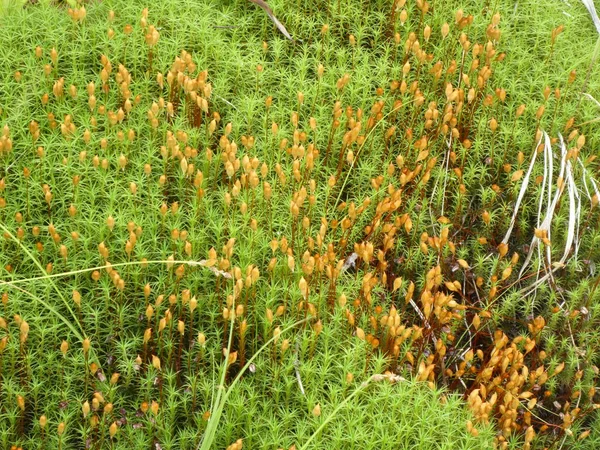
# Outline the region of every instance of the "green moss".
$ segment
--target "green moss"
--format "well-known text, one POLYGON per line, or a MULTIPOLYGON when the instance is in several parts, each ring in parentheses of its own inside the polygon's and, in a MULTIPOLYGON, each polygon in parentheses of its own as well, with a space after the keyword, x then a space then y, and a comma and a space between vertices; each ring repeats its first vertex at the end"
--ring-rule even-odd
MULTIPOLYGON (((165 1, 150 5, 148 24, 154 24, 161 38, 151 51, 140 26, 143 1, 89 2, 84 23, 73 23, 64 6, 42 3, 21 8, 16 2, 3 2, 0 27, 0 126, 7 125, 13 150, 0 156, 5 205, 0 210, 1 226, 21 241, 6 235, 0 244, 0 280, 25 283, 2 286, 8 301, 0 307, 0 315, 9 323, 0 337, 10 336, 0 358, 0 446, 40 447, 42 439, 57 448, 57 424, 66 423, 62 448, 79 448, 86 439, 98 446, 145 448, 157 442, 163 448, 196 448, 208 423, 201 415, 214 408, 228 323, 221 318, 233 283, 203 267, 185 265, 181 281, 167 262, 205 259, 213 247, 220 251, 232 237, 236 244, 230 263, 244 272, 251 263, 261 271, 257 284, 244 288, 238 301, 246 305, 246 361, 271 337, 276 326, 283 329, 307 314, 301 308, 301 276, 309 281, 309 299, 324 328, 318 337, 306 323, 267 348, 230 394, 216 433, 215 448, 225 448, 240 437, 247 448, 302 448, 323 420, 369 376, 392 368, 407 378, 417 376, 419 364, 436 351, 429 336, 403 346, 401 358, 373 350, 355 336, 358 327, 377 335, 370 316, 378 323, 393 303, 401 310, 402 325, 426 327, 410 305, 403 305, 409 282, 414 280, 418 307, 429 269, 441 264, 445 281, 458 281, 464 289, 456 298, 469 312, 433 332, 448 345, 447 368, 455 371, 463 350, 493 348, 490 336, 499 328, 510 337, 530 336, 526 323, 543 314, 548 325, 537 345, 545 350, 552 369, 565 359, 564 373, 548 382, 553 395, 535 410, 537 430, 546 421, 560 425, 559 412, 552 410, 554 400, 564 405, 574 389, 586 392, 596 383, 598 331, 594 329, 599 313, 593 266, 598 260, 597 210, 591 209, 582 188, 583 171, 575 169, 579 194, 582 196, 579 252, 550 284, 542 284, 534 295, 521 295, 544 265, 543 255, 535 255, 523 278, 516 278, 535 230, 544 174, 541 153, 510 242, 510 253, 502 260, 496 249, 509 225, 521 180, 510 180, 517 170, 527 171, 539 127, 556 137, 570 117, 586 138, 581 160, 594 155, 600 142, 597 105, 579 94, 584 89, 595 97, 600 90, 599 65, 591 65, 597 37, 585 8, 577 2, 565 15, 563 2, 431 1, 432 9, 422 21, 415 5, 409 1, 407 22, 390 30, 391 1, 271 1, 268 3, 298 43, 289 42, 278 33, 264 11, 247 1, 165 1), (461 121, 460 141, 472 140, 470 148, 427 129, 423 118, 430 101, 443 118, 446 82, 457 83, 458 73, 445 74, 452 61, 468 68, 473 48, 463 54, 453 17, 459 8, 475 17, 466 31, 471 42, 486 45, 485 31, 495 12, 500 12, 502 36, 495 51, 507 54, 502 62, 492 62, 492 82, 481 91, 471 117, 461 121), (359 256, 356 267, 342 273, 331 290, 325 275, 302 272, 303 252, 325 258, 329 242, 336 261, 344 261, 361 242, 369 241, 377 251, 386 233, 368 231, 389 186, 402 189, 402 207, 382 220, 411 220, 401 225, 386 256, 388 284, 379 281, 368 305, 361 290, 365 272, 381 275, 376 254, 366 263, 359 256), (194 75, 206 69, 212 89, 208 115, 194 128, 184 111, 187 99, 169 121, 161 110, 157 130, 150 126, 148 112, 154 102, 171 100, 165 74, 183 49, 191 54, 194 75), (258 188, 231 189, 245 169, 228 179, 221 158, 225 155, 219 144, 227 123, 232 123, 230 139, 240 146, 236 155, 264 162, 268 170, 259 176, 272 187, 272 198, 258 188), (293 142, 292 112, 297 111, 300 129, 319 152, 312 171, 301 161, 301 178, 294 179, 294 158, 285 151, 293 142), (179 150, 190 152, 185 163, 204 173, 201 200, 190 176, 182 174, 180 157, 163 158, 160 147, 167 145, 167 132, 187 132, 187 143, 179 139, 179 150), (131 76, 131 98, 140 100, 120 124, 112 125, 98 110, 116 111, 125 104, 115 77, 121 63, 131 76), (342 147, 348 116, 355 120, 362 109, 362 143, 352 146, 356 164, 347 164, 347 149, 342 147), (447 216, 456 254, 447 245, 438 253, 431 244, 424 253, 419 239, 441 235, 439 216, 447 216), (106 265, 98 250, 102 241, 110 252, 108 258, 124 281, 124 290, 116 288, 104 267, 94 282, 89 269, 106 265), (418 81, 425 103, 416 109, 414 96, 390 90, 391 82, 402 80, 407 59, 406 83, 418 81), (425 52, 434 58, 421 64, 412 56, 404 58, 404 42, 415 31, 425 52), (115 407, 83 418, 80 410, 96 390, 115 407), (490 301, 491 277, 501 275, 514 251, 520 254, 519 264, 490 301), (332 220, 343 221, 352 202, 366 210, 346 233, 331 227, 332 220), (431 162, 430 180, 422 180, 425 169, 414 181, 401 186, 400 173, 431 162), (285 236, 295 253, 295 272, 289 270, 287 257, 269 243, 285 236), (303 186, 316 200, 306 200, 295 223, 289 205, 303 186), (536 113, 545 87, 560 88, 560 101, 550 94, 545 113, 538 123, 536 113), (473 313, 491 310, 492 318, 473 341, 473 313), (108 94, 101 92, 101 54, 113 64, 108 94), (381 120, 369 130, 367 120, 378 99, 384 102, 381 120), (309 248, 325 217, 329 224, 322 248, 309 248), (429 152, 419 162, 415 141, 423 135, 431 137, 429 152), (506 89, 506 101, 481 106, 483 96, 506 89), (186 288, 199 302, 192 322, 188 306, 183 304, 186 288), (356 322, 352 325, 341 305, 331 305, 343 292, 356 322), (18 315, 30 325, 25 347, 20 345, 18 315), (571 320, 551 308, 563 303, 566 310, 588 310, 571 320), (60 133, 67 114, 77 127, 68 140, 60 133), (94 82, 97 105, 92 113, 88 104, 87 83, 94 82), (158 416, 140 412, 142 402, 161 404, 158 416), (140 233, 130 256, 125 246, 132 239, 128 224, 140 233), (551 49, 550 34, 560 23, 566 28, 551 49), (398 292, 391 292, 392 276, 402 276, 406 282, 398 292), (445 70, 439 81, 429 71, 439 59, 445 70), (332 128, 336 100, 341 103, 340 128, 332 128), (93 345, 88 360, 80 349, 84 335, 93 345), (53 86, 64 77, 64 97, 55 98, 53 86), (169 311, 174 319, 159 333, 159 321, 169 311), (52 47, 59 61, 44 75, 52 47), (39 123, 40 137, 34 143, 28 125, 39 123), (294 360, 298 359, 305 395, 299 389, 294 360), (161 372, 151 366, 151 354, 161 357, 161 372), (71 300, 73 290, 81 292, 81 310, 71 300), (253 147, 245 149, 241 142, 247 135, 256 139, 253 147), (286 307, 270 324, 267 311, 286 307), (423 39, 423 23, 432 27, 431 40, 423 39), (198 333, 206 335, 206 348, 194 343, 198 333), (111 440, 108 426, 119 423, 118 435, 111 440), (17 409, 17 395, 25 397, 25 413, 17 409), (341 91, 336 85, 346 73, 350 82, 341 91), (451 24, 449 37, 441 39, 442 24, 451 24), (37 419, 45 413, 48 427, 42 432, 37 419), (458 271, 457 259, 465 259, 471 268, 458 271), (409 364, 404 353, 411 348, 417 363, 409 364), (119 133, 135 132, 135 140, 119 139, 119 133), (103 374, 90 373, 89 362, 97 363, 103 374), (515 121, 517 106, 527 105, 524 115, 515 121), (97 414, 100 421, 93 433, 90 418, 97 414), (65 356, 59 351, 63 339, 70 344, 65 356), (282 339, 289 339, 290 348, 281 355, 282 339), (142 338, 149 327, 153 337, 147 345, 142 338), (51 262, 54 279, 42 275, 51 262), (68 95, 71 83, 78 89, 76 99, 68 95), (214 135, 208 125, 219 112, 214 135), (157 71, 165 75, 164 87, 156 81, 157 71), (177 239, 173 232, 187 231, 187 239, 177 239), (184 322, 183 336, 176 331, 178 319, 184 322), (574 84, 568 84, 569 72, 578 72, 574 84), (498 120, 499 127, 493 134, 489 120, 498 120), (105 224, 109 215, 115 219, 114 230, 105 224), (321 406, 321 417, 311 415, 316 404, 321 406), (113 373, 121 374, 115 386, 109 382, 113 373), (277 260, 272 273, 266 269, 274 256, 277 260), (457 335, 454 345, 446 338, 449 331, 457 335), (126 36, 123 27, 131 23, 134 32, 126 36), (337 185, 328 187, 329 177, 337 175, 337 185), (39 60, 33 51, 39 45, 44 53, 39 60), (400 33, 400 45, 394 44, 393 31, 400 33), (353 373, 356 381, 349 385, 345 374, 353 373), (152 304, 155 314, 148 320, 145 315, 152 304), (403 100, 397 111, 391 111, 395 100, 403 100), (233 195, 231 206, 224 204, 226 194, 233 195), (42 185, 52 192, 49 205, 42 185), (115 11, 114 21, 107 21, 109 10, 115 11)), ((344 405, 309 448, 492 448, 493 426, 477 424, 479 439, 467 432, 468 414, 459 396, 479 387, 472 373, 448 383, 457 392, 443 394, 412 381, 374 384, 344 405)), ((564 196, 553 219, 552 261, 561 259, 570 211, 564 196)), ((589 444, 599 433, 575 444, 588 422, 576 422, 569 446, 589 444)), ((242 359, 238 320, 232 347, 242 359)), ((441 385, 447 379, 437 360, 434 379, 441 385)), ((557 443, 564 439, 547 433, 539 445, 557 443)), ((240 368, 239 358, 226 377, 228 384, 240 368)), ((509 437, 510 445, 522 445, 522 432, 509 437)), ((595 175, 597 163, 590 161, 587 169, 595 175)), ((583 396, 587 409, 594 399, 583 396)))

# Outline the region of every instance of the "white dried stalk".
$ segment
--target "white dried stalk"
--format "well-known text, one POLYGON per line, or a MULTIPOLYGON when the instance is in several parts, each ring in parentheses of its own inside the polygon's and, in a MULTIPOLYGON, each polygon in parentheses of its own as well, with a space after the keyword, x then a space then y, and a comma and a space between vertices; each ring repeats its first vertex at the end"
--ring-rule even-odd
MULTIPOLYGON (((573 168, 570 160, 568 160, 566 164, 566 182, 569 199, 569 218, 567 232, 567 238, 565 244, 565 249, 562 257, 560 260, 560 264, 564 264, 566 261, 572 245, 575 239, 575 230, 579 220, 579 213, 576 201, 576 197, 578 197, 577 190, 574 180, 573 168)), ((560 142, 563 154, 566 155, 567 151, 562 135, 559 134, 560 142)))
POLYGON ((584 5, 588 11, 597 30, 600 35, 600 18, 599 18, 595 8, 594 1, 592 0, 581 0, 584 5))
POLYGON ((512 232, 516 219, 517 214, 528 185, 530 176, 533 169, 534 165, 537 155, 537 148, 541 140, 541 138, 534 150, 531 162, 527 172, 523 180, 520 192, 517 199, 509 228, 502 242, 506 244, 508 241, 512 232))
POLYGON ((578 157, 578 161, 584 173, 583 178, 584 184, 589 200, 592 201, 592 197, 591 197, 587 186, 586 177, 588 177, 592 186, 594 190, 594 192, 598 200, 600 200, 600 191, 593 177, 589 174, 587 170, 579 158, 578 157))
MULTIPOLYGON (((538 286, 548 280, 552 279, 555 272, 560 269, 566 266, 568 261, 570 252, 574 248, 573 256, 576 257, 579 246, 579 232, 581 213, 581 198, 577 184, 575 180, 574 168, 572 162, 566 158, 568 152, 562 135, 559 134, 560 144, 562 156, 561 161, 561 167, 559 177, 564 180, 561 186, 556 189, 555 194, 547 214, 542 223, 542 228, 550 230, 552 220, 557 203, 565 189, 567 190, 569 207, 569 217, 567 227, 565 245, 561 258, 557 261, 548 260, 548 270, 542 277, 537 279, 532 285, 520 291, 521 295, 528 295, 536 290, 538 286)), ((587 184, 586 177, 588 174, 579 157, 578 161, 583 170, 583 178, 584 186, 588 199, 592 200, 587 184)), ((595 180, 590 175, 589 178, 597 195, 598 191, 595 180)), ((524 268, 522 268, 520 275, 521 276, 524 268)))
MULTIPOLYGON (((541 210, 544 203, 545 188, 547 183, 551 186, 552 172, 548 170, 548 164, 552 165, 552 162, 548 163, 547 158, 548 143, 546 140, 544 148, 544 173, 542 183, 542 188, 540 192, 540 197, 538 207, 538 215, 536 223, 537 228, 541 228, 540 218, 542 214, 541 210), (548 181, 548 177, 550 177, 550 181, 548 181)), ((534 235, 530 244, 528 253, 526 257, 518 277, 520 279, 529 263, 538 245, 538 238, 534 235)), ((524 180, 517 204, 520 205, 520 200, 524 195, 527 187, 524 180)), ((537 155, 537 148, 541 142, 541 138, 534 151, 534 157, 528 171, 528 177, 533 167, 533 163, 535 162, 535 155, 537 155)), ((508 240, 508 234, 503 241, 506 244, 508 240)), ((513 218, 516 216, 517 211, 515 208, 515 214, 513 218)), ((508 230, 512 231, 512 227, 508 230)), ((539 249, 538 252, 538 257, 539 256, 539 249)), ((539 272, 539 266, 538 268, 538 274, 539 272)), ((548 204, 550 203, 548 199, 548 204)))
MULTIPOLYGON (((567 151, 559 132, 561 140, 561 163, 559 176, 557 180, 561 180, 561 185, 557 187, 552 205, 548 205, 548 211, 545 220, 547 222, 542 224, 542 229, 547 229, 547 235, 550 242, 552 241, 552 228, 551 224, 554 215, 554 211, 558 202, 564 191, 566 183, 565 180, 565 172, 567 176, 570 172, 569 168, 571 167, 570 161, 567 160, 567 151)), ((545 247, 546 251, 546 257, 547 267, 552 268, 552 261, 551 246, 549 245, 545 247)), ((545 139, 547 144, 550 156, 550 168, 552 168, 552 147, 550 139, 547 133, 544 132, 545 139)), ((554 282, 553 275, 553 271, 550 270, 549 275, 550 279, 554 282)), ((550 183, 548 187, 549 198, 550 200, 551 191, 551 187, 550 183)))
MULTIPOLYGON (((539 228, 548 232, 548 239, 551 239, 551 224, 557 204, 565 188, 565 181, 561 185, 556 187, 551 203, 549 203, 546 214, 539 228)), ((562 150, 562 154, 558 179, 564 179, 567 165, 566 155, 567 153, 563 142, 562 150)), ((538 243, 539 239, 534 237, 530 250, 519 274, 519 278, 522 276, 532 256, 534 248, 538 243)), ((549 149, 551 152, 551 143, 548 135, 544 131, 545 145, 545 151, 549 149)), ((551 257, 551 252, 549 246, 546 249, 546 254, 548 266, 552 266, 551 257)), ((549 187, 548 194, 549 196, 548 201, 551 197, 552 173, 548 173, 548 179, 549 187)), ((539 281, 538 279, 535 284, 539 281)))

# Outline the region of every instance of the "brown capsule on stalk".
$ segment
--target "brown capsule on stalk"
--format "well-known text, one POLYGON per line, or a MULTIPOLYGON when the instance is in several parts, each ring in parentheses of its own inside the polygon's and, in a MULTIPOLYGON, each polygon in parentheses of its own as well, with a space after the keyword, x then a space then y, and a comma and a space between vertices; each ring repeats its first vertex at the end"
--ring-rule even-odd
POLYGON ((23 411, 25 410, 25 400, 23 396, 19 395, 17 395, 17 405, 20 410, 23 411))
POLYGON ((155 369, 159 371, 161 370, 161 362, 159 358, 155 355, 152 355, 152 364, 155 369))
POLYGON ((87 400, 83 403, 82 408, 82 413, 84 418, 86 418, 90 411, 90 405, 88 401, 87 400))
POLYGON ((312 412, 313 416, 318 417, 321 415, 321 408, 320 404, 316 404, 313 409, 312 412))

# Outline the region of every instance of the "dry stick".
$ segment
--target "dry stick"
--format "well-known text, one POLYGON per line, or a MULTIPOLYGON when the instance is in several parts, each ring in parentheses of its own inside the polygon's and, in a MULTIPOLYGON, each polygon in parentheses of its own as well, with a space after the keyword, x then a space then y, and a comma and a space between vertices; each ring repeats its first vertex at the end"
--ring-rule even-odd
POLYGON ((273 22, 278 29, 286 38, 292 42, 296 42, 295 41, 288 32, 285 27, 275 16, 272 10, 264 0, 248 0, 257 5, 265 11, 265 12, 273 22))

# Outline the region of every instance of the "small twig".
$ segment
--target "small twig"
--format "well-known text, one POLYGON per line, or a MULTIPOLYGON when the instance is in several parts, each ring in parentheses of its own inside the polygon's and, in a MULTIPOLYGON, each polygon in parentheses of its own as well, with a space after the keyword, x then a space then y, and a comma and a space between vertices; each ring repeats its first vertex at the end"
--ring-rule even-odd
POLYGON ((264 0, 248 0, 253 3, 254 3, 264 10, 265 12, 273 22, 280 32, 290 41, 295 42, 295 41, 288 32, 284 25, 278 20, 271 9, 268 5, 264 0))

